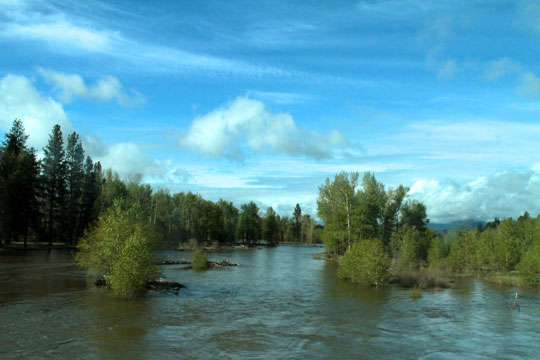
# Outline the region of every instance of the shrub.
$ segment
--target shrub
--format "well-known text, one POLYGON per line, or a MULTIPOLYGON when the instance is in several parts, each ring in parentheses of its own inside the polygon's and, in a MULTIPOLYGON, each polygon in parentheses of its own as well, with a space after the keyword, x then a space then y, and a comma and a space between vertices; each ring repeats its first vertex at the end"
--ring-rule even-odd
POLYGON ((364 239, 354 243, 351 249, 347 250, 343 257, 339 259, 338 277, 342 278, 349 279, 353 282, 358 283, 363 285, 379 287, 387 283, 388 279, 388 270, 390 265, 390 261, 380 241, 376 239, 364 239))
POLYGON ((208 268, 208 264, 207 255, 202 249, 198 249, 193 252, 192 259, 192 268, 195 270, 203 270, 208 268))
POLYGON ((153 263, 155 245, 152 239, 152 233, 148 226, 142 221, 140 207, 136 205, 128 206, 125 202, 115 201, 113 205, 99 220, 94 229, 87 233, 79 243, 76 258, 78 264, 96 275, 105 276, 108 284, 117 296, 128 298, 143 294, 146 290, 147 282, 159 274, 153 263))

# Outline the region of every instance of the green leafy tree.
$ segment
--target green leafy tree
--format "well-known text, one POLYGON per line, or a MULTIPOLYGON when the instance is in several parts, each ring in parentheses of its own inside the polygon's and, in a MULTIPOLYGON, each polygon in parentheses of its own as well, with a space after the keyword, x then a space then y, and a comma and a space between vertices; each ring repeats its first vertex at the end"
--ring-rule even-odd
POLYGON ((519 235, 516 230, 516 226, 511 219, 503 219, 497 228, 495 243, 495 256, 497 264, 500 264, 501 269, 507 272, 511 271, 519 261, 520 254, 519 251, 519 235))
POLYGON ((414 226, 406 225, 399 229, 394 238, 394 252, 399 255, 397 257, 399 260, 399 266, 401 270, 406 271, 417 269, 419 265, 419 239, 421 234, 414 226))
POLYGON ((357 223, 356 233, 359 238, 373 238, 381 236, 381 229, 379 225, 382 221, 382 218, 384 214, 384 207, 387 201, 384 185, 376 180, 374 174, 366 172, 363 177, 361 189, 359 190, 357 202, 358 206, 356 207, 355 216, 357 223))
POLYGON ((407 195, 409 188, 400 185, 395 189, 389 189, 386 191, 385 202, 382 213, 381 226, 381 238, 385 246, 388 247, 393 234, 397 230, 399 222, 399 214, 404 200, 407 195))
POLYGON ((266 213, 264 220, 263 227, 263 239, 270 245, 275 245, 278 241, 278 224, 276 214, 272 207, 268 207, 266 213))
POLYGON ((520 277, 524 284, 532 286, 538 286, 540 283, 540 244, 533 244, 524 255, 517 267, 520 277))
POLYGON ((261 236, 261 227, 262 223, 259 214, 259 209, 257 205, 253 202, 249 202, 248 204, 243 204, 241 207, 241 211, 238 220, 238 238, 243 239, 244 242, 254 244, 261 236))
POLYGON ((117 296, 127 298, 142 295, 146 290, 147 282, 158 275, 157 267, 153 266, 155 245, 155 239, 150 227, 143 218, 141 208, 136 204, 129 204, 125 201, 116 200, 111 207, 100 218, 94 229, 85 235, 79 243, 76 258, 77 263, 82 267, 97 275, 105 276, 108 284, 117 296))
POLYGON ((428 258, 427 258, 429 266, 433 268, 438 268, 441 264, 441 263, 445 256, 444 251, 444 247, 439 236, 435 236, 431 237, 430 245, 428 253, 428 258))
POLYGON ((422 233, 426 231, 429 220, 427 217, 426 208, 424 204, 415 200, 411 200, 404 203, 401 209, 401 225, 406 225, 407 224, 416 227, 416 229, 422 233))
POLYGON ((340 255, 352 246, 353 218, 353 212, 357 201, 355 192, 358 182, 358 173, 349 173, 342 172, 334 176, 332 183, 328 177, 323 185, 319 186, 319 196, 317 202, 317 212, 319 216, 323 221, 325 225, 323 239, 327 251, 336 255, 340 255))
POLYGON ((469 276, 475 268, 477 263, 476 252, 476 241, 478 234, 477 230, 464 231, 460 231, 458 235, 457 240, 451 243, 449 258, 454 270, 460 271, 469 276))
POLYGON ((237 208, 231 202, 220 199, 217 204, 221 211, 222 220, 221 221, 223 225, 224 241, 225 242, 230 244, 235 242, 236 229, 238 221, 239 212, 237 208))

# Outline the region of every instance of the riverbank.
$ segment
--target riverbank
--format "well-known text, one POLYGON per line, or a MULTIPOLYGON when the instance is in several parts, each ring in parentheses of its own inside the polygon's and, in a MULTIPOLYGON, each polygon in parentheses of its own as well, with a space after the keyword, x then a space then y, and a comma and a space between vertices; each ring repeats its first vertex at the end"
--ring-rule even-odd
POLYGON ((54 243, 50 246, 48 243, 38 242, 28 242, 26 248, 23 242, 14 242, 8 245, 4 244, 0 245, 0 251, 23 250, 50 250, 54 249, 69 250, 76 250, 76 246, 72 245, 67 245, 64 243, 54 243))

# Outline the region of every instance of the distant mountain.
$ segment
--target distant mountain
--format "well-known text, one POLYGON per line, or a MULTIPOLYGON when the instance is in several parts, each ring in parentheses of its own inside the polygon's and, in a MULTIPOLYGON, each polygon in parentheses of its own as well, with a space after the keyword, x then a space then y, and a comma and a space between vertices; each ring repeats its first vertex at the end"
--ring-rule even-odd
POLYGON ((463 229, 467 227, 471 228, 475 228, 480 222, 484 227, 486 223, 485 221, 472 220, 468 219, 470 220, 463 220, 455 221, 447 223, 429 223, 427 228, 431 228, 439 232, 443 232, 444 230, 459 229, 463 229))

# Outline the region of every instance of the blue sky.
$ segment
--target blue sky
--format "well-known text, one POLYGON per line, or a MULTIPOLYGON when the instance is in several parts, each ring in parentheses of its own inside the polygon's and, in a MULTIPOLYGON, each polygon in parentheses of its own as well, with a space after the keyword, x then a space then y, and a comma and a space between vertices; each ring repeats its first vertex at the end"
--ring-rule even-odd
POLYGON ((540 3, 533 1, 277 1, 101 2, 0 0, 0 133, 8 130, 14 118, 22 118, 32 145, 41 150, 54 123, 60 123, 66 134, 75 130, 82 135, 87 154, 123 175, 140 171, 155 188, 168 187, 172 192, 193 190, 212 200, 224 198, 239 204, 255 199, 262 208, 271 206, 288 215, 297 201, 307 213, 315 214, 319 184, 339 171, 371 171, 388 186, 410 185, 412 197, 425 202, 432 222, 514 216, 525 212, 540 214, 540 122, 538 118, 540 107, 540 3))

